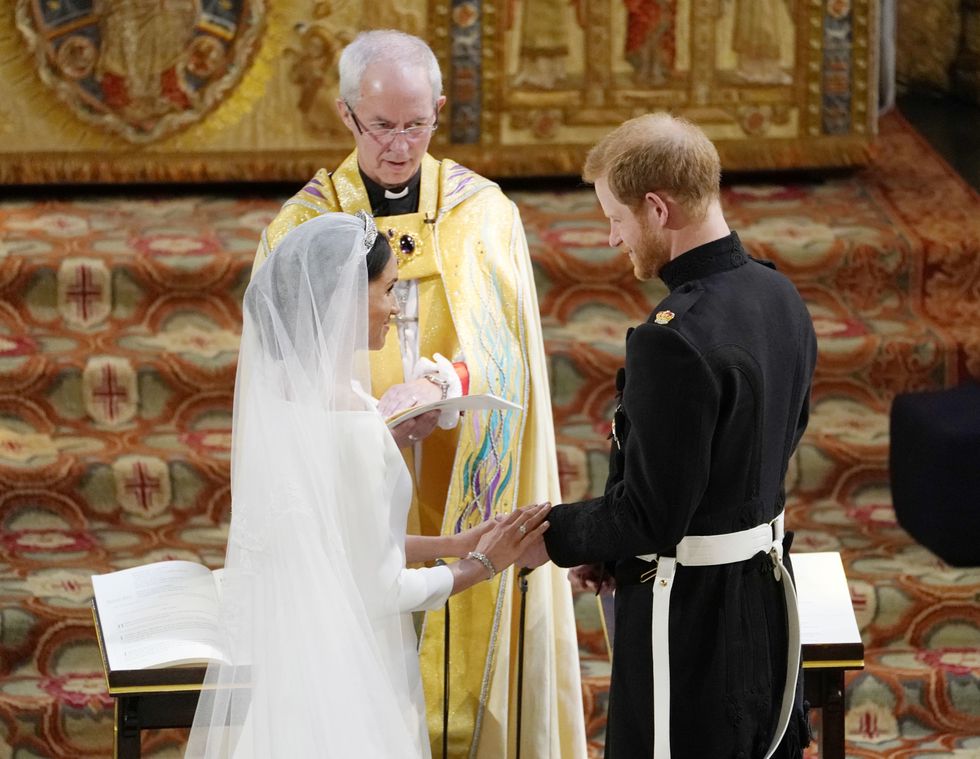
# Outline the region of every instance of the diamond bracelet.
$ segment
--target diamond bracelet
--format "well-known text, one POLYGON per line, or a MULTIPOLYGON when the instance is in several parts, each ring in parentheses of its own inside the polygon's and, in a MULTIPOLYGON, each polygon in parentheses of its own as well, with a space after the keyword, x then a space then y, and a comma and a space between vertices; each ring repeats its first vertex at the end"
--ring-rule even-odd
POLYGON ((492 580, 497 573, 495 568, 487 555, 481 552, 472 551, 467 554, 466 558, 475 560, 479 562, 484 566, 488 573, 488 580, 492 580))

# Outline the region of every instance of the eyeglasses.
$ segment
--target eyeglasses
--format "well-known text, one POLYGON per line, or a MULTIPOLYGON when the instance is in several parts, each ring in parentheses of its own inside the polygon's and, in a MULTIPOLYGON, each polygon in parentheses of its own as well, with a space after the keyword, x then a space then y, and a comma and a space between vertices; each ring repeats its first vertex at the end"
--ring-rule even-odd
POLYGON ((380 146, 385 147, 389 145, 399 136, 403 136, 410 142, 420 141, 435 131, 438 127, 438 113, 435 114, 434 123, 430 125, 421 125, 409 127, 403 129, 385 128, 368 129, 359 119, 350 105, 345 100, 344 102, 359 134, 371 136, 380 146))

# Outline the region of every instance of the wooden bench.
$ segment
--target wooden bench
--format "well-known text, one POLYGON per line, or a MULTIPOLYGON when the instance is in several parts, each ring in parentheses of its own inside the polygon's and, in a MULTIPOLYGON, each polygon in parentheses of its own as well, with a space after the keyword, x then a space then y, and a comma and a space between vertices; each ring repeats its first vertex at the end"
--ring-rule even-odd
MULTIPOLYGON (((863 668, 864 647, 860 637, 840 556, 835 552, 794 554, 792 558, 800 603, 805 697, 814 709, 821 709, 820 754, 822 759, 844 759, 844 671, 863 668)), ((114 756, 118 759, 139 759, 141 752, 140 731, 150 729, 190 727, 192 722, 206 667, 186 666, 158 669, 115 671, 109 670, 97 615, 92 607, 105 670, 109 694, 115 699, 114 756)))

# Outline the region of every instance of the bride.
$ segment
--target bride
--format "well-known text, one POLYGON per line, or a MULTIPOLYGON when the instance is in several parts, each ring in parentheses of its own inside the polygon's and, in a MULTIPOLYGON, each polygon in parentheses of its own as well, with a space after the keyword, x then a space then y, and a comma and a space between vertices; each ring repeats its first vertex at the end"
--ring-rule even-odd
POLYGON ((546 529, 547 504, 515 511, 503 520, 451 538, 405 537, 412 482, 400 453, 371 396, 367 350, 380 348, 397 305, 391 290, 398 276, 395 258, 370 217, 332 213, 307 221, 285 236, 273 255, 256 273, 245 294, 243 329, 234 407, 232 459, 232 512, 222 590, 222 620, 233 662, 209 665, 186 755, 192 757, 427 759, 430 755, 412 612, 440 607, 446 599, 512 564, 546 529), (466 556, 448 565, 408 570, 406 561, 425 562, 442 556, 466 556))

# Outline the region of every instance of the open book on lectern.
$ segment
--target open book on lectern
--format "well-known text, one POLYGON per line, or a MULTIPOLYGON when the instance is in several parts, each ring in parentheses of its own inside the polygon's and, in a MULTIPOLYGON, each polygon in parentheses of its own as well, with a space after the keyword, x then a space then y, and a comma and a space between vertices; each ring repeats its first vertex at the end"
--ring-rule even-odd
POLYGON ((205 664, 211 661, 229 662, 223 649, 219 621, 219 605, 222 569, 212 570, 195 562, 174 560, 158 562, 92 577, 96 615, 110 671, 117 671, 205 664))

